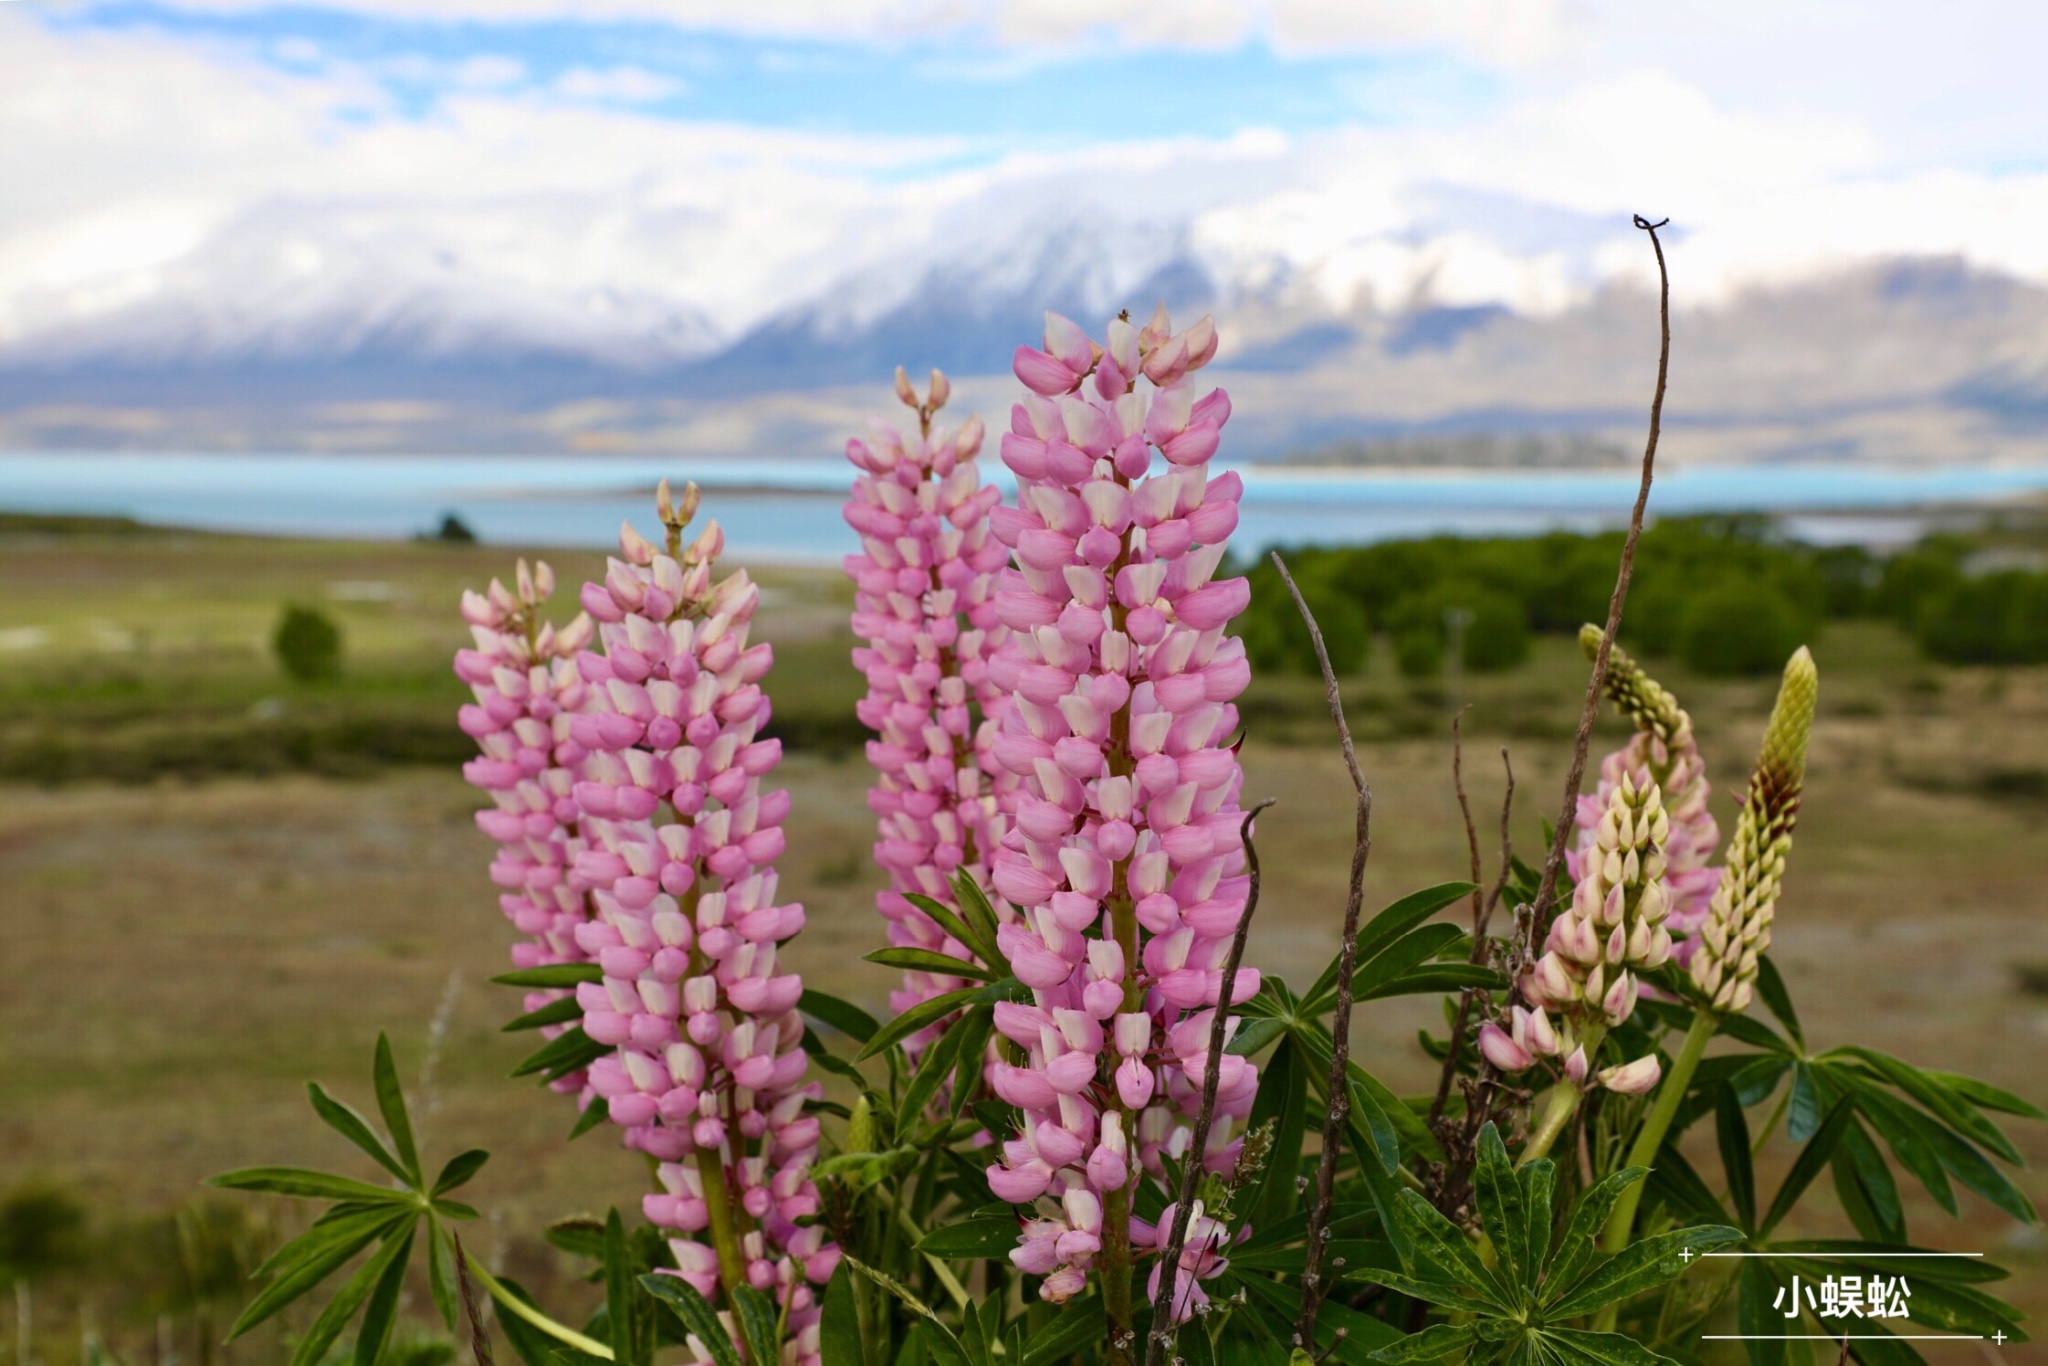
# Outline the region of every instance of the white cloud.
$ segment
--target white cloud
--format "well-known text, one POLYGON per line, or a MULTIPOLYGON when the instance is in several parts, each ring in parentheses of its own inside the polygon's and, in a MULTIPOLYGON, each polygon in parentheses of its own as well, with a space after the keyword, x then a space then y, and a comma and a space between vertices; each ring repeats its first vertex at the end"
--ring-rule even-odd
MULTIPOLYGON (((1892 252, 1950 254, 2048 283, 2048 173, 1997 175, 1946 165, 1901 167, 1868 123, 1836 113, 1732 107, 1674 70, 1652 66, 1529 90, 1461 127, 1356 127, 1296 138, 1254 129, 1229 139, 1113 143, 932 174, 921 167, 964 148, 957 140, 827 135, 661 119, 630 107, 672 94, 659 75, 630 66, 578 69, 543 91, 517 62, 483 53, 451 71, 429 118, 399 118, 370 74, 331 64, 300 77, 158 31, 53 30, 11 7, 0 17, 0 182, 35 189, 0 198, 0 347, 24 348, 308 346, 407 328, 432 348, 455 349, 536 339, 625 360, 697 353, 791 307, 814 306, 852 326, 903 302, 935 263, 991 288, 1026 278, 1050 229, 1111 233, 1060 247, 1105 299, 1190 249, 1220 279, 1330 309, 1500 302, 1531 313, 1564 309, 1614 278, 1644 279, 1651 263, 1628 212, 1669 214, 1681 300, 1712 303, 1742 288, 1892 252)), ((1373 7, 1370 20, 1304 4, 1288 23, 1323 25, 1315 42, 1384 41, 1434 31, 1402 6, 1373 7)), ((1087 37, 1086 11, 1038 9, 1045 36, 1087 37)), ((1137 0, 1118 15, 1138 25, 1168 11, 1137 0)), ((1229 4, 1182 12, 1227 28, 1229 4)), ((765 1, 759 8, 793 22, 804 6, 765 1)), ((1484 7, 1451 7, 1470 24, 1484 7)), ((955 11, 923 5, 933 23, 955 11)), ((1557 7, 1557 26, 1584 19, 1557 7)))
POLYGON ((688 87, 680 80, 633 65, 622 65, 603 69, 576 67, 564 73, 553 85, 554 92, 569 99, 639 103, 652 103, 672 98, 684 92, 688 87))

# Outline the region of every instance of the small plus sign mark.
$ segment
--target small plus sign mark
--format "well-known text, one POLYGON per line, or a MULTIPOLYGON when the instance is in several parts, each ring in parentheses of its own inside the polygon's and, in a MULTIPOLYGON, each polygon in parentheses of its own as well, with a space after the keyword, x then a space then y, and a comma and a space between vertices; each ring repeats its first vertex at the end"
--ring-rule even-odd
POLYGON ((1996 1344, 2002 1346, 2005 1336, 2001 1330, 1997 1330, 1993 1335, 1993 1339, 1996 1344))
POLYGON ((1689 1247, 1683 1249, 1681 1255, 1682 1261, 1688 1264, 1694 1255, 1691 1251, 1689 1247))

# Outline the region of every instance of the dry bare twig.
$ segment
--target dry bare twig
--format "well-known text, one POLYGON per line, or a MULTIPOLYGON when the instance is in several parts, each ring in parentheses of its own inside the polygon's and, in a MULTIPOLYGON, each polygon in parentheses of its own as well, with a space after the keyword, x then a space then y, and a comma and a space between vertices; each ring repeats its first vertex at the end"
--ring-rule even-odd
POLYGON ((1332 1058, 1328 1084, 1328 1103, 1307 1231, 1306 1259, 1302 1275, 1303 1301, 1295 1332, 1296 1345, 1313 1352, 1315 1327, 1324 1293, 1320 1263, 1328 1236, 1336 1166, 1349 1116, 1348 1068, 1358 926, 1363 896, 1363 875, 1370 856, 1372 792, 1360 769, 1343 709, 1340 689, 1318 624, 1279 553, 1270 556, 1306 624, 1326 686, 1326 700, 1357 795, 1355 838, 1337 973, 1337 995, 1332 1025, 1332 1058))
POLYGON ((1539 938, 1548 929, 1548 919, 1555 900, 1556 886, 1575 821, 1577 803, 1612 648, 1632 578, 1634 562, 1652 482, 1667 383, 1671 341, 1669 275, 1657 230, 1668 223, 1668 219, 1653 223, 1637 214, 1633 224, 1648 234, 1656 256, 1660 278, 1660 354, 1638 494, 1632 510, 1607 617, 1590 678, 1559 815, 1534 906, 1534 930, 1539 938))

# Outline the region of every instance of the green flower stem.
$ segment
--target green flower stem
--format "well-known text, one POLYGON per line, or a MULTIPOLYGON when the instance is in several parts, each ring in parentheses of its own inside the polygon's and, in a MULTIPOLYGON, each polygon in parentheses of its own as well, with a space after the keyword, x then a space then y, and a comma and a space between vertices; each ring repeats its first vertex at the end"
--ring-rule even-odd
POLYGON ((722 1161, 716 1151, 699 1147, 696 1154, 708 1211, 708 1224, 723 1284, 728 1288, 747 1284, 746 1265, 741 1255, 738 1233, 728 1195, 722 1161))
MULTIPOLYGON (((1719 1014, 1704 1008, 1698 1010, 1669 1072, 1665 1075, 1652 1108, 1629 1151, 1625 1166, 1651 1167, 1708 1045, 1720 1022, 1719 1014)), ((1601 1249, 1616 1254, 1626 1247, 1646 1182, 1639 1181, 1624 1191, 1611 1214, 1601 1236, 1601 1249)), ((1611 1316, 1603 1311, 1603 1321, 1611 1316)))
MULTIPOLYGON (((923 1254, 951 1299, 960 1310, 967 1311, 973 1307, 971 1297, 943 1259, 931 1254, 923 1254)), ((898 1223, 910 1240, 913 1248, 925 1235, 901 1204, 896 1204, 894 1211, 898 1223)))
POLYGON ((471 1255, 465 1250, 462 1254, 473 1276, 505 1311, 510 1312, 545 1334, 594 1357, 609 1361, 616 1359, 610 1346, 557 1322, 514 1295, 471 1255))
POLYGON ((1517 1163, 1518 1168, 1547 1155, 1577 1109, 1580 1098, 1578 1088, 1567 1079, 1552 1086, 1544 1098, 1539 1125, 1532 1133, 1517 1163))

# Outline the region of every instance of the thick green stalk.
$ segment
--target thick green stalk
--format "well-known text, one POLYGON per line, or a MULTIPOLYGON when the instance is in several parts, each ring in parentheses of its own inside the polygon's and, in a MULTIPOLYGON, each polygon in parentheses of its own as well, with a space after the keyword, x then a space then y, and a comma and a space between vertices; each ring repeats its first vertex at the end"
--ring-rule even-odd
POLYGON ((1547 1156, 1552 1147, 1577 1109, 1580 1094, 1576 1085, 1567 1080, 1554 1084, 1546 1094, 1538 1127, 1531 1135, 1517 1163, 1518 1167, 1547 1156))
POLYGON ((707 1207, 709 1230, 719 1266, 722 1284, 728 1288, 748 1284, 745 1263, 741 1254, 738 1234, 726 1186, 724 1169, 718 1153, 709 1149, 699 1148, 696 1155, 707 1207))
POLYGON ((520 1318, 538 1330, 582 1352, 607 1361, 616 1359, 610 1346, 559 1323, 512 1294, 475 1259, 465 1251, 463 1255, 473 1276, 504 1310, 520 1318))
MULTIPOLYGON (((1717 1031, 1720 1016, 1704 1008, 1698 1010, 1669 1072, 1664 1077, 1656 1099, 1627 1156, 1626 1166, 1651 1167, 1687 1090, 1708 1043, 1717 1031)), ((1601 1250, 1614 1254, 1626 1248, 1645 1183, 1637 1182, 1623 1193, 1601 1235, 1601 1250)))

